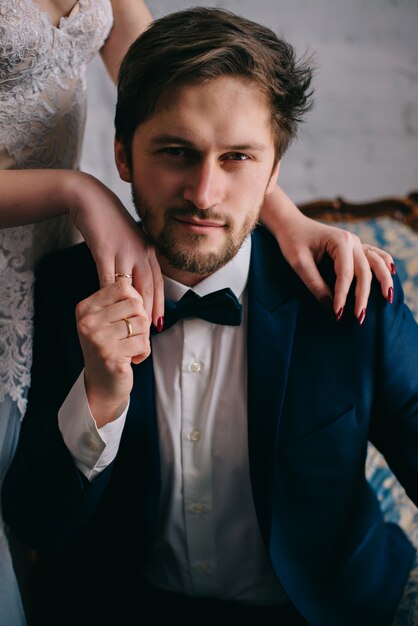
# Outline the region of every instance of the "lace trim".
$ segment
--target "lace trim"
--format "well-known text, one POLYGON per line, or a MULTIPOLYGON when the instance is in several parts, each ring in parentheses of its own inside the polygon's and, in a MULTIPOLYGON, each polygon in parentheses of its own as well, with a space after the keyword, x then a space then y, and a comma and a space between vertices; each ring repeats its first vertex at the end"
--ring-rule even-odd
POLYGON ((27 390, 30 383, 30 368, 32 363, 33 307, 33 291, 34 277, 32 271, 25 269, 28 263, 26 252, 32 245, 34 228, 30 226, 0 230, 0 390, 0 402, 4 400, 7 393, 15 401, 22 418, 25 412, 27 390))
MULTIPOLYGON (((47 14, 42 12, 32 0, 0 0, 0 149, 11 155, 17 168, 77 168, 84 129, 86 100, 85 87, 85 66, 104 42, 112 25, 112 13, 110 0, 79 0, 79 12, 61 20, 59 29, 53 26, 47 14)), ((0 403, 8 394, 15 403, 22 417, 26 409, 26 396, 30 381, 30 369, 32 361, 34 263, 39 256, 64 243, 59 238, 67 232, 66 220, 58 219, 34 225, 0 230, 0 403)))
POLYGON ((61 19, 60 28, 53 27, 47 14, 39 10, 32 0, 1 0, 0 17, 0 143, 15 160, 18 168, 72 168, 78 166, 85 121, 86 100, 85 87, 85 75, 86 65, 104 42, 112 26, 112 14, 109 0, 80 0, 78 13, 73 17, 61 19))

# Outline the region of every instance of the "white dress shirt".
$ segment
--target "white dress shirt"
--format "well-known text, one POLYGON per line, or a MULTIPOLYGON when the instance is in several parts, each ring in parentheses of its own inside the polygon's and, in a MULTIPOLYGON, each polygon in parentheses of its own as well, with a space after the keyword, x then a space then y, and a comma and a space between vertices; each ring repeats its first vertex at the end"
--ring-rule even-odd
MULTIPOLYGON (((210 596, 255 604, 271 604, 283 602, 287 599, 273 573, 267 558, 256 517, 250 482, 247 429, 247 353, 246 349, 247 321, 246 287, 250 261, 251 241, 248 237, 236 256, 229 263, 194 287, 193 291, 201 296, 229 286, 243 305, 243 323, 239 326, 222 326, 194 318, 182 320, 160 334, 151 336, 161 463, 161 499, 156 542, 151 551, 145 572, 150 582, 164 589, 197 596, 210 596)), ((59 427, 79 469, 91 480, 115 458, 127 411, 114 422, 98 429, 90 412, 81 375, 59 411, 59 427)), ((164 277, 166 298, 177 301, 188 291, 188 287, 164 277)))

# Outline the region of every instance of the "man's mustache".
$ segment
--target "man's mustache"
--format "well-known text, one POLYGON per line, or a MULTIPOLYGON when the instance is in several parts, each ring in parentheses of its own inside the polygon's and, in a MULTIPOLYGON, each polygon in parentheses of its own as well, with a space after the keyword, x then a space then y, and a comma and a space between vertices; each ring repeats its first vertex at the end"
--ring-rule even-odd
POLYGON ((206 220, 211 221, 218 221, 227 224, 231 224, 231 219, 229 215, 220 214, 210 209, 199 209, 193 205, 189 205, 184 207, 173 207, 166 210, 166 216, 175 218, 178 217, 187 217, 196 218, 202 221, 206 220))

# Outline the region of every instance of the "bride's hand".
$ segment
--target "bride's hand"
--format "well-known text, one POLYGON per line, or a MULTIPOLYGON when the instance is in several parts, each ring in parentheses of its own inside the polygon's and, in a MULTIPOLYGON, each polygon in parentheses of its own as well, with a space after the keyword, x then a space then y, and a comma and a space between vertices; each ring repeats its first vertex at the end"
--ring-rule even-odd
POLYGON ((362 243, 358 236, 346 230, 314 220, 303 215, 295 205, 278 186, 268 198, 262 209, 261 217, 263 222, 275 236, 287 261, 312 293, 321 302, 331 302, 335 315, 339 319, 343 313, 350 286, 355 278, 355 306, 354 313, 360 323, 364 320, 373 273, 379 281, 383 297, 391 303, 393 296, 393 284, 392 275, 395 271, 394 261, 391 255, 379 248, 362 243), (326 253, 333 259, 336 276, 336 281, 333 294, 322 277, 317 266, 326 253))
POLYGON ((111 190, 95 178, 87 174, 77 172, 77 201, 72 203, 70 214, 74 224, 83 236, 91 252, 95 262, 101 287, 114 282, 116 274, 126 274, 132 276, 132 284, 141 295, 144 302, 144 307, 152 323, 158 328, 164 315, 164 290, 162 274, 156 257, 154 248, 147 240, 139 225, 111 190))

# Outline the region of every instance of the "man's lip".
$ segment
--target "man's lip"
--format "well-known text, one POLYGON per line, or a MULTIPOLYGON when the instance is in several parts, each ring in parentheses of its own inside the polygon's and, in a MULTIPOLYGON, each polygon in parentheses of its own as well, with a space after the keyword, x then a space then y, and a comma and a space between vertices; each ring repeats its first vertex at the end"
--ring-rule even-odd
POLYGON ((209 220, 198 220, 190 218, 182 217, 175 217, 176 220, 187 225, 198 227, 213 227, 217 228, 225 226, 224 225, 223 223, 216 222, 209 220))

